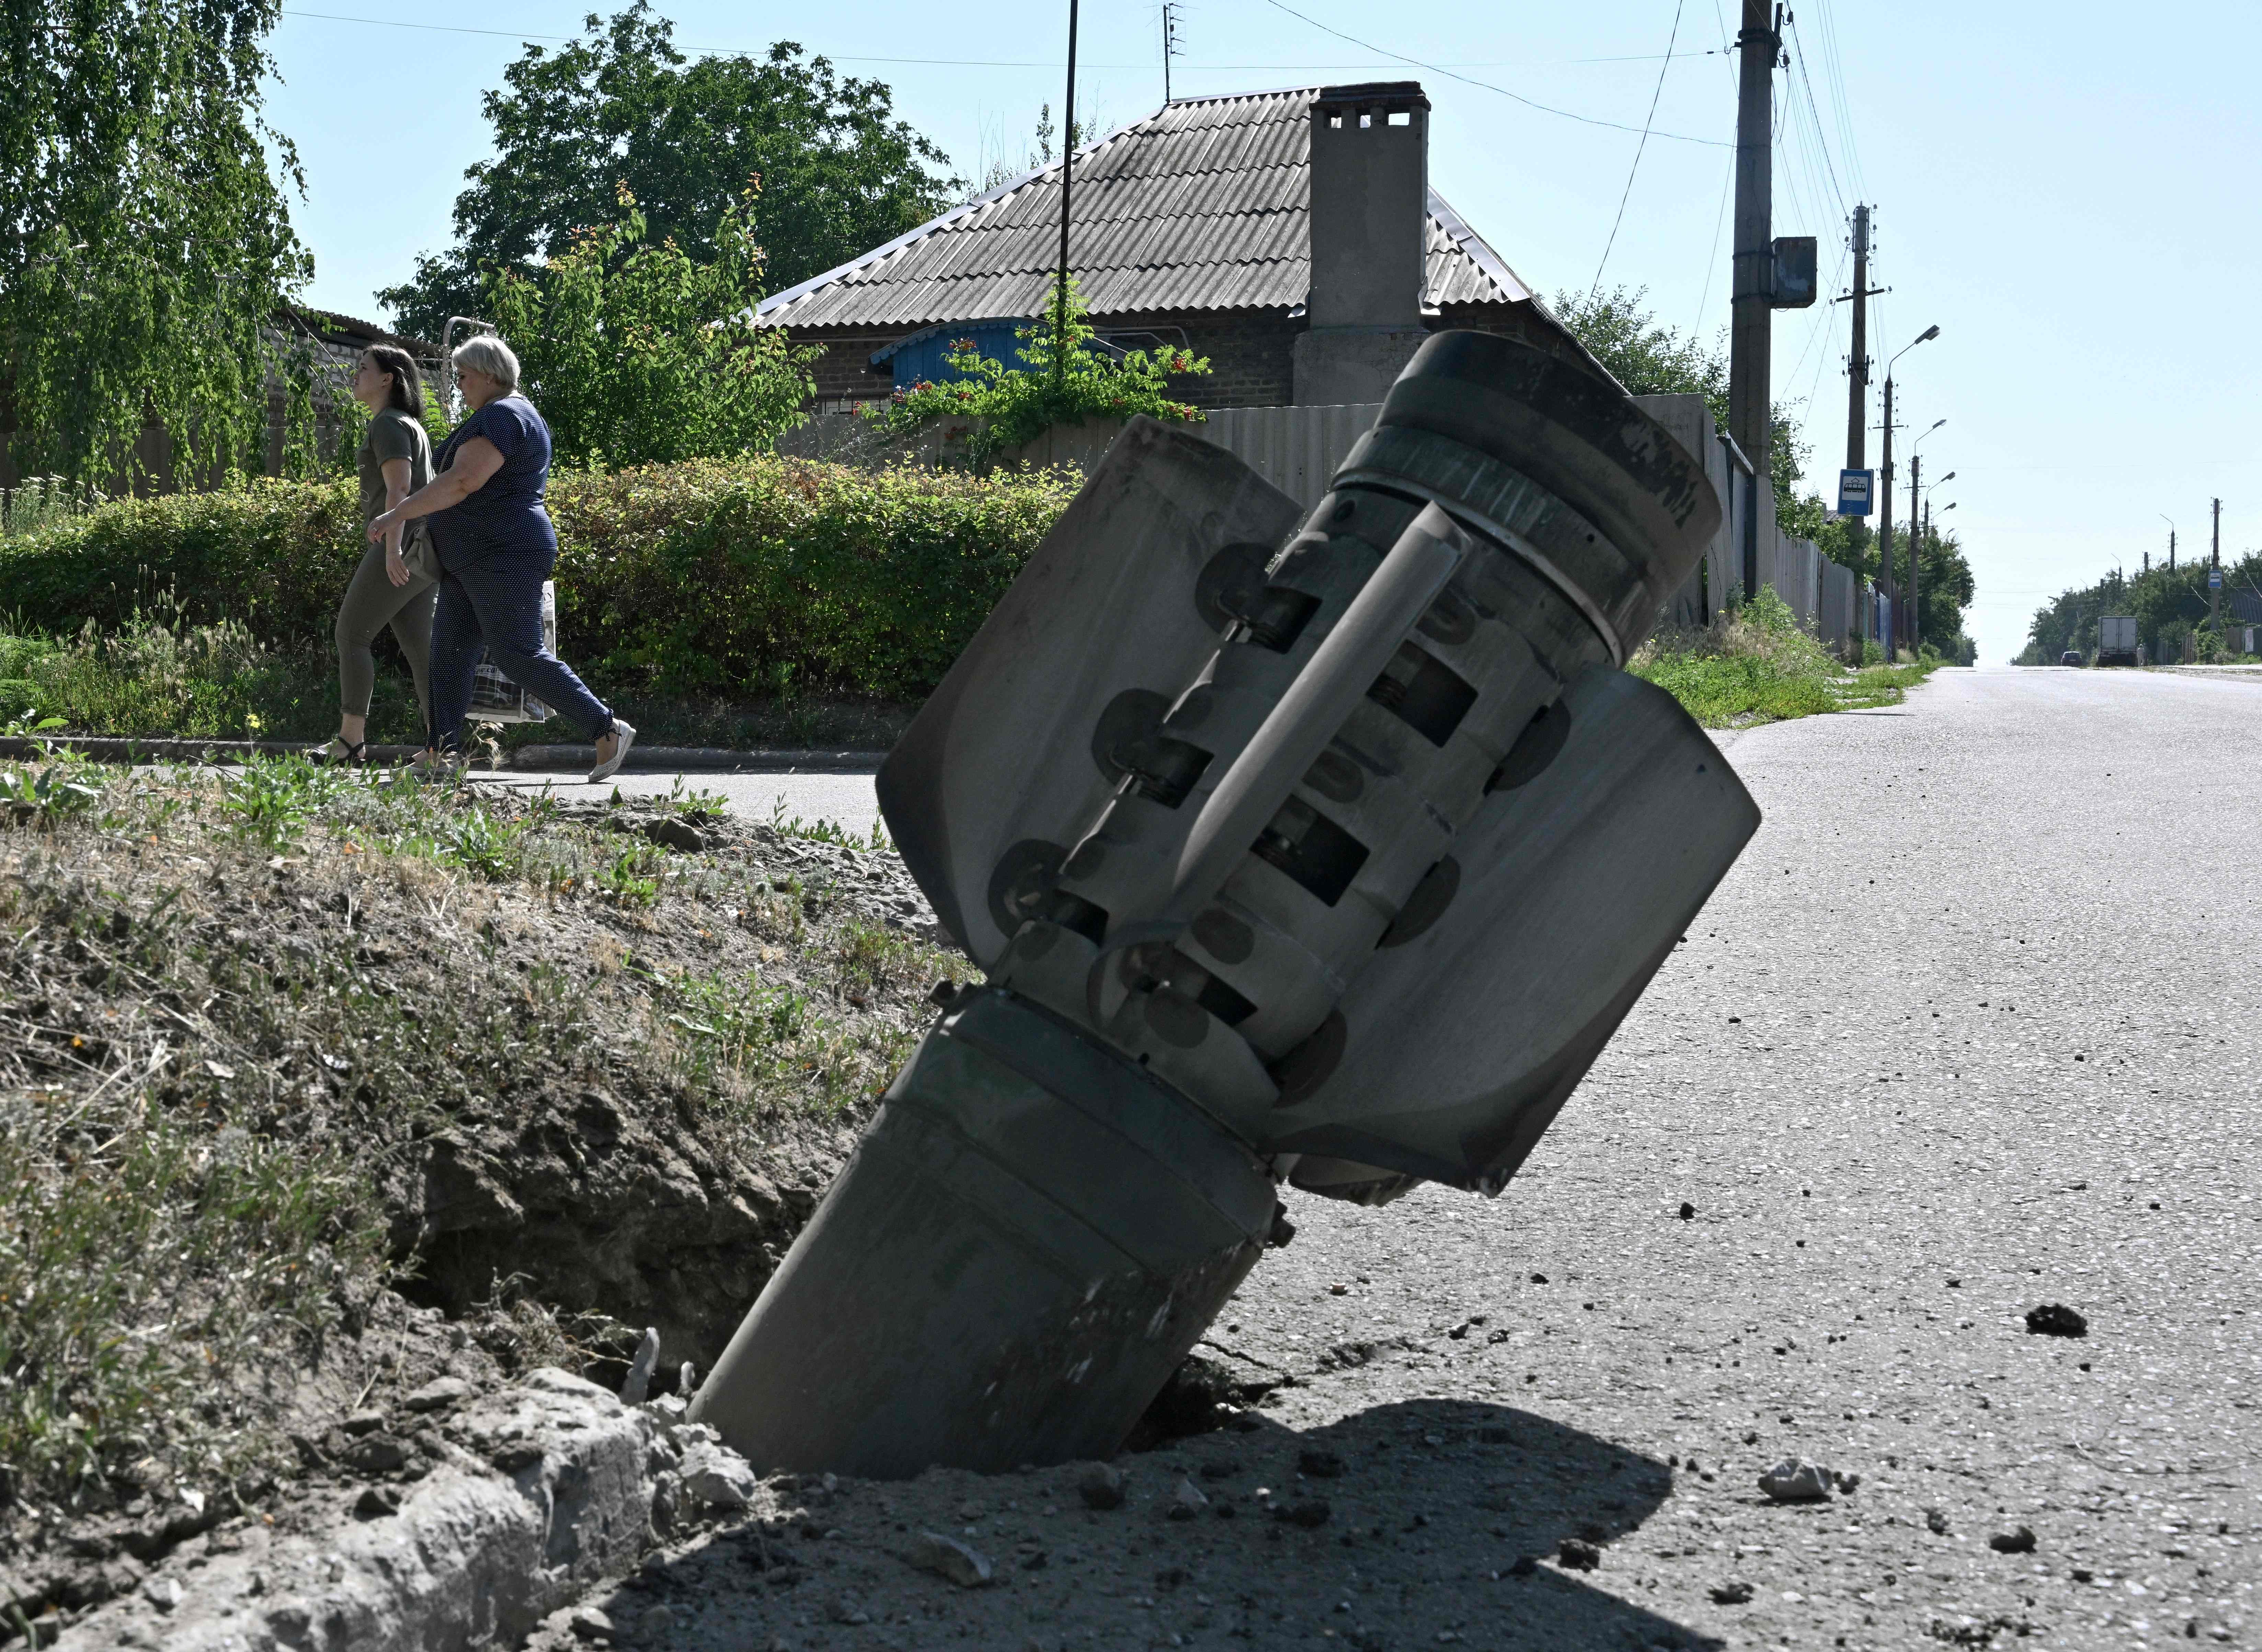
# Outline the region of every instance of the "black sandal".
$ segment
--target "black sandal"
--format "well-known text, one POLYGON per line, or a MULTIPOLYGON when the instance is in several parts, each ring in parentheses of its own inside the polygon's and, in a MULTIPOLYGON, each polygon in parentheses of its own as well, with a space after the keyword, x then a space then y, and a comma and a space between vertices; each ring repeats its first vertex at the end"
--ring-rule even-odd
POLYGON ((366 740, 349 744, 338 736, 333 736, 322 747, 310 754, 310 760, 318 765, 331 766, 341 764, 356 768, 365 766, 368 760, 368 744, 366 740))

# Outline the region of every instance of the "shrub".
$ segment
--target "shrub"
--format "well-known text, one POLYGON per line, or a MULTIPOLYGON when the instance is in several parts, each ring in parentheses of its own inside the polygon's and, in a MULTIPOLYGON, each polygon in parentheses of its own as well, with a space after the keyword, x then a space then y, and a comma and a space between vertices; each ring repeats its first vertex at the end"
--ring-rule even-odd
MULTIPOLYGON (((1073 471, 1005 473, 983 478, 911 469, 880 472, 765 457, 553 476, 549 500, 563 545, 558 571, 561 653, 611 686, 662 693, 774 694, 781 686, 885 698, 917 697, 937 682, 1080 485, 1073 471)), ((0 613, 53 635, 131 631, 140 617, 171 609, 177 624, 229 625, 233 646, 328 656, 335 607, 360 554, 353 484, 262 480, 229 492, 111 501, 76 519, 0 542, 0 613)))
POLYGON ((1023 367, 1012 367, 982 354, 973 339, 955 340, 950 347, 951 364, 958 377, 946 383, 926 382, 894 393, 890 401, 865 412, 887 434, 906 434, 940 416, 963 416, 977 421, 967 453, 976 464, 1030 441, 1055 424, 1074 424, 1091 418, 1127 419, 1135 415, 1182 422, 1202 420, 1201 410, 1168 393, 1171 376, 1209 374, 1210 364, 1180 349, 1106 354, 1099 345, 1072 275, 1063 291, 1056 287, 1052 313, 1016 331, 1023 367))

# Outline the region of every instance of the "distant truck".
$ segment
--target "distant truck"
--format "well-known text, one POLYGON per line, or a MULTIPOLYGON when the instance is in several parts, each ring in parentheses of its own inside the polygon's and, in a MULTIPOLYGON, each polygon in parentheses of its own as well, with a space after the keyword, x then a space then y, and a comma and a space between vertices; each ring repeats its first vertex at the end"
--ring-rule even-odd
POLYGON ((2100 667, 2136 667, 2143 663, 2137 635, 2137 620, 2134 616, 2107 616, 2100 617, 2100 646, 2095 664, 2100 667))

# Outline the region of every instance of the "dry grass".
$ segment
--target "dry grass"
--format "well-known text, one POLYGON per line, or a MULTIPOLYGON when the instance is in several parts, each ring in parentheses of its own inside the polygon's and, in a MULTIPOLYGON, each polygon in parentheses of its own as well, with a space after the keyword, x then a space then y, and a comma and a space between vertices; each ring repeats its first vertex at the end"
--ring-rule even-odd
MULTIPOLYGON (((234 771, 133 776, 58 759, 4 766, 0 795, 24 797, 0 830, 0 1502, 100 1509, 152 1482, 211 1487, 249 1473, 292 1471, 278 1434, 295 1383, 419 1258, 415 1169, 435 1138, 501 1139, 594 1085, 719 1156, 769 1154, 804 1121, 852 1122, 891 1074, 927 1014, 922 994, 936 976, 966 978, 967 962, 877 919, 824 869, 861 852, 717 823, 712 800, 679 797, 668 807, 707 821, 722 845, 696 855, 665 851, 638 831, 649 811, 585 811, 314 769, 292 759, 234 771)), ((611 1335, 593 1302, 548 1300, 523 1280, 488 1303, 512 1362, 579 1360, 611 1335)))

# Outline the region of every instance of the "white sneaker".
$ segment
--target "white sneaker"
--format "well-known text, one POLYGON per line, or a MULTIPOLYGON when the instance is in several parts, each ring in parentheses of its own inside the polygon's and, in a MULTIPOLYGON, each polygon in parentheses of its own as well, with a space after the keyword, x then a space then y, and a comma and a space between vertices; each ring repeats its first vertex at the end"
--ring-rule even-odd
POLYGON ((617 737, 616 749, 610 758, 599 762, 587 775, 587 782, 594 783, 609 778, 621 768, 635 739, 637 730, 624 720, 615 718, 612 732, 617 737))

